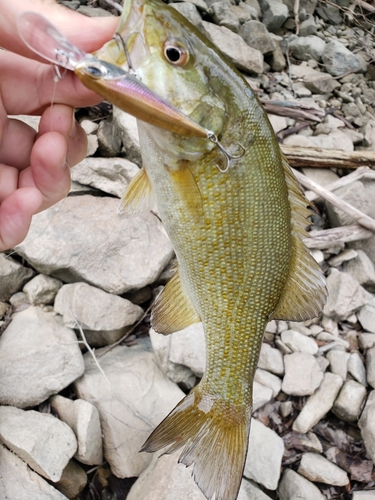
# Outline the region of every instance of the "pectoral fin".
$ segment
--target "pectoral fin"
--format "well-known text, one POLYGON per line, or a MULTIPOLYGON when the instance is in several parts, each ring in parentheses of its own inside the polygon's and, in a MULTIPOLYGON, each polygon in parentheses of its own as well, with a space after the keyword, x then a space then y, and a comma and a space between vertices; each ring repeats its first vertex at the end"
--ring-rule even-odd
POLYGON ((156 299, 151 316, 151 324, 156 332, 166 335, 183 329, 194 323, 201 322, 200 318, 196 312, 192 303, 182 286, 178 269, 176 272, 156 299))
POLYGON ((188 160, 182 160, 178 162, 178 169, 168 169, 173 182, 174 187, 186 209, 190 216, 195 219, 199 219, 203 214, 203 204, 201 194, 198 185, 190 168, 188 160))
POLYGON ((312 213, 308 208, 308 202, 303 193, 286 160, 283 156, 284 170, 289 193, 289 201, 291 206, 292 218, 292 256, 289 277, 287 281, 281 298, 275 310, 270 317, 273 319, 303 321, 315 317, 321 312, 327 297, 327 292, 325 279, 319 266, 308 250, 302 240, 307 237, 306 226, 311 224, 308 218, 312 213))
POLYGON ((152 209, 154 203, 154 199, 151 185, 146 171, 144 166, 131 181, 122 199, 118 208, 118 215, 133 215, 149 211, 152 209))

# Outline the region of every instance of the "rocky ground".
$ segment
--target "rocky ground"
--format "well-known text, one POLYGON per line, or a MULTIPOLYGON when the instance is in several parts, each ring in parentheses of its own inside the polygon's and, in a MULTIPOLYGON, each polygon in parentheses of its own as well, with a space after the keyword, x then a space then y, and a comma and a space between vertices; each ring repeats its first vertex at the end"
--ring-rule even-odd
MULTIPOLYGON (((173 249, 158 218, 153 213, 130 218, 117 217, 118 202, 141 163, 135 120, 107 106, 76 112, 89 136, 89 156, 72 170, 73 183, 70 196, 51 209, 35 217, 27 239, 12 251, 0 255, 0 497, 12 500, 88 499, 116 500, 204 500, 187 471, 174 456, 155 457, 137 452, 150 431, 198 381, 204 370, 205 348, 202 328, 199 324, 165 338, 149 329, 149 313, 152 300, 171 275, 173 249)), ((319 319, 303 323, 271 322, 267 327, 254 384, 254 412, 247 460, 239 500, 344 499, 375 500, 375 235, 363 213, 375 219, 375 176, 369 168, 350 174, 343 164, 339 169, 303 168, 301 172, 327 190, 318 194, 307 192, 315 209, 310 248, 328 277, 329 299, 319 319), (338 197, 327 202, 326 191, 332 192, 338 197), (350 204, 337 206, 337 198, 350 204)), ((231 1, 194 0, 173 4, 214 42, 245 75, 265 106, 282 145, 318 149, 324 159, 334 149, 354 155, 375 150, 375 74, 374 5, 369 2, 299 0, 259 0, 231 1)), ((88 15, 110 15, 105 1, 86 6, 84 1, 73 0, 61 2, 88 15)))

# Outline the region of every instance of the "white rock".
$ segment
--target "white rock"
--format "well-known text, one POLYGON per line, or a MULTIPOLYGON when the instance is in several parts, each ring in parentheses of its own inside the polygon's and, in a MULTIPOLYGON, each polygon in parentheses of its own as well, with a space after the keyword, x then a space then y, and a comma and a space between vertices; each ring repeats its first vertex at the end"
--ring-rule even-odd
POLYGON ((373 462, 375 462, 375 390, 372 390, 369 395, 364 409, 358 423, 366 450, 370 457, 373 462))
POLYGON ((361 491, 357 491, 353 492, 352 499, 353 500, 375 500, 375 490, 363 490, 361 491))
POLYGON ((125 193, 127 187, 132 178, 139 172, 139 168, 135 163, 123 158, 104 158, 95 157, 91 158, 86 158, 71 170, 71 176, 73 181, 78 182, 83 185, 88 185, 104 192, 121 198, 125 193))
POLYGON ((250 452, 247 456, 244 472, 244 476, 261 484, 268 489, 273 490, 277 488, 281 470, 281 463, 284 450, 284 442, 276 433, 257 420, 252 418, 249 442, 249 448, 250 452))
POLYGON ((315 485, 305 478, 291 469, 286 469, 279 486, 279 492, 280 500, 324 500, 325 498, 318 488, 315 485))
POLYGON ((366 390, 363 385, 353 380, 348 380, 343 386, 333 406, 332 411, 340 418, 345 421, 350 422, 356 421, 360 413, 363 401, 366 395, 366 390))
MULTIPOLYGON (((347 249, 345 250, 339 254, 329 259, 329 265, 334 267, 338 267, 344 264, 344 265, 348 262, 352 261, 358 256, 358 252, 356 250, 352 249, 347 249)), ((353 277, 356 279, 354 276, 353 277)))
POLYGON ((77 447, 77 442, 73 432, 67 425, 51 415, 31 410, 26 411, 13 407, 0 406, 0 441, 21 458, 37 473, 54 482, 59 481, 64 469, 76 451, 77 447))
POLYGON ((308 353, 313 355, 318 352, 318 346, 316 342, 312 339, 294 330, 286 330, 281 333, 281 340, 294 352, 303 352, 308 353))
POLYGON ((375 307, 371 305, 365 305, 365 306, 361 308, 358 312, 358 319, 364 329, 369 332, 374 333, 375 333, 375 307))
POLYGON ((313 394, 323 380, 323 373, 315 357, 310 354, 299 352, 298 352, 284 356, 285 370, 285 374, 282 385, 282 390, 287 394, 300 396, 313 394))
POLYGON ((67 497, 54 488, 40 476, 29 468, 24 461, 15 454, 10 451, 4 446, 0 444, 0 498, 7 500, 68 500, 67 497))
POLYGON ((84 364, 74 331, 64 326, 60 318, 53 313, 43 311, 37 307, 30 307, 24 311, 14 314, 13 319, 0 338, 0 403, 25 408, 37 405, 52 395, 57 393, 69 385, 84 372, 84 364))
POLYGON ((192 325, 181 331, 173 333, 171 336, 169 358, 172 363, 186 366, 198 377, 202 377, 205 370, 206 358, 206 350, 203 326, 200 322, 192 325))
POLYGON ((361 332, 358 337, 359 347, 364 350, 369 349, 375 346, 375 334, 361 332))
POLYGON ((23 287, 23 291, 27 298, 29 303, 36 305, 45 305, 53 303, 55 297, 57 293, 63 284, 60 280, 47 276, 43 274, 39 274, 32 279, 23 287))
POLYGON ((319 454, 313 453, 305 453, 302 457, 300 465, 297 472, 310 480, 336 486, 345 486, 350 482, 346 472, 319 454))
POLYGON ((282 116, 272 114, 268 114, 268 117, 271 123, 273 129, 275 133, 276 134, 281 131, 287 128, 288 127, 287 118, 282 116))
POLYGON ((342 378, 338 375, 328 372, 323 375, 324 377, 322 383, 315 393, 308 399, 302 410, 293 424, 293 430, 302 433, 306 433, 323 418, 326 413, 331 409, 342 386, 343 382, 342 378))
POLYGON ((82 491, 85 487, 87 483, 87 476, 84 470, 72 459, 68 464, 64 470, 60 479, 55 485, 58 490, 70 499, 75 499, 82 491))
POLYGON ((357 256, 343 265, 343 270, 351 275, 359 284, 372 291, 374 290, 375 284, 375 269, 374 265, 370 259, 365 252, 359 249, 357 252, 357 256))
POLYGON ((122 111, 118 107, 113 107, 113 126, 119 134, 128 159, 136 164, 140 167, 142 166, 142 159, 140 151, 139 139, 137 123, 137 119, 131 115, 122 111))
POLYGON ((269 387, 272 391, 272 396, 275 397, 278 395, 281 389, 281 382, 280 378, 276 376, 265 370, 258 368, 255 373, 254 380, 255 381, 265 386, 269 387))
MULTIPOLYGON (((322 186, 326 186, 338 180, 339 176, 330 169, 326 169, 306 167, 302 169, 303 173, 310 179, 322 186)), ((331 115, 326 115, 329 116, 331 115)))
POLYGON ((273 392, 271 388, 264 385, 258 382, 254 381, 253 384, 253 402, 252 411, 254 412, 263 406, 271 400, 273 396, 273 392))
MULTIPOLYGON (((103 356, 99 358, 100 365, 106 376, 106 379, 98 369, 91 356, 85 355, 86 368, 83 377, 76 381, 75 386, 78 396, 94 404, 99 411, 103 433, 105 459, 109 462, 112 472, 118 477, 133 477, 139 475, 147 466, 150 462, 152 457, 146 453, 139 453, 139 449, 155 426, 168 414, 185 394, 161 372, 148 339, 142 339, 133 347, 117 346, 103 356)), ((100 349, 95 352, 100 355, 100 349)))
POLYGON ((258 367, 268 371, 277 375, 284 375, 284 368, 283 357, 280 351, 277 349, 272 348, 269 344, 263 343, 261 348, 260 355, 258 363, 258 367))
POLYGON ((367 387, 366 372, 364 365, 360 356, 357 352, 352 352, 349 359, 348 364, 348 371, 353 378, 364 386, 367 387))
POLYGON ((237 500, 271 500, 271 498, 267 495, 252 481, 243 478, 241 484, 237 500))
POLYGON ((72 400, 58 395, 51 398, 50 403, 61 420, 67 424, 74 432, 76 436, 78 446, 75 458, 83 464, 92 465, 99 465, 103 462, 102 435, 99 415, 98 411, 94 405, 82 399, 72 400))
POLYGON ((327 353, 326 357, 329 361, 330 365, 330 371, 338 375, 345 381, 346 379, 348 362, 351 354, 344 351, 332 350, 327 353))
POLYGON ((66 282, 84 281, 108 292, 120 295, 130 290, 141 288, 155 281, 172 257, 173 249, 159 220, 150 213, 129 218, 121 218, 117 216, 118 201, 114 198, 85 195, 65 198, 64 202, 34 216, 27 239, 16 250, 40 272, 52 275, 66 282))
POLYGON ((7 301, 12 295, 21 290, 25 283, 33 277, 35 273, 32 269, 23 266, 10 257, 6 256, 4 253, 0 253, 0 300, 7 301))
POLYGON ((371 387, 375 388, 375 347, 373 347, 367 351, 366 359, 367 381, 371 387))
POLYGON ((116 295, 111 294, 85 283, 75 283, 65 285, 60 289, 56 297, 54 307, 55 311, 63 316, 64 323, 67 327, 74 328, 78 325, 84 330, 86 338, 89 344, 97 347, 113 343, 123 336, 129 326, 134 324, 143 314, 143 309, 139 306, 133 304, 128 300, 116 295))

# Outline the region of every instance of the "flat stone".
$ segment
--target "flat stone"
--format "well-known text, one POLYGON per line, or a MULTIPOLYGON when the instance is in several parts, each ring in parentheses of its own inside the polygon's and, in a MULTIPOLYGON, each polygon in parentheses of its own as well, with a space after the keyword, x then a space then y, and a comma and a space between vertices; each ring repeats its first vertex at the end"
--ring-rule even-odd
POLYGON ((324 500, 325 498, 317 486, 293 470, 291 469, 286 469, 279 486, 279 494, 280 500, 324 500))
POLYGON ((369 395, 365 407, 359 420, 358 425, 361 431, 362 438, 368 454, 373 462, 375 462, 375 390, 372 390, 369 395))
POLYGON ((36 274, 32 269, 23 266, 10 257, 7 257, 4 253, 0 253, 0 300, 7 301, 12 295, 21 290, 24 285, 36 274))
POLYGON ((326 357, 329 361, 330 365, 330 371, 338 375, 345 381, 346 379, 348 362, 351 354, 344 351, 332 350, 327 353, 326 357))
POLYGON ((281 382, 280 378, 269 372, 265 370, 258 368, 255 373, 254 380, 255 381, 267 387, 269 387, 272 391, 272 396, 275 397, 278 395, 281 390, 281 382))
POLYGON ((251 424, 249 443, 249 450, 252 450, 247 456, 244 471, 244 476, 255 481, 270 490, 276 490, 280 475, 282 458, 284 451, 284 442, 277 434, 256 419, 252 419, 251 424))
POLYGON ((127 187, 132 178, 139 172, 139 168, 135 163, 123 158, 107 158, 91 157, 85 159, 74 167, 71 171, 71 176, 72 180, 81 184, 91 186, 104 192, 121 198, 125 193, 127 187))
POLYGON ((97 288, 84 283, 66 284, 60 289, 56 297, 54 307, 55 311, 63 316, 64 323, 67 327, 76 328, 78 324, 85 333, 86 339, 90 345, 98 347, 115 342, 123 336, 129 326, 134 324, 143 314, 143 309, 139 306, 133 304, 128 300, 106 292, 97 288))
MULTIPOLYGON (((198 6, 193 3, 189 1, 190 2, 186 2, 170 3, 169 5, 174 8, 194 25, 198 30, 203 31, 202 24, 202 18, 199 12, 198 6)), ((202 2, 200 5, 204 4, 206 2, 202 2)), ((206 4, 206 9, 208 8, 206 4)))
POLYGON ((255 20, 250 20, 242 25, 240 30, 240 34, 245 41, 249 46, 254 48, 258 50, 263 54, 267 54, 274 51, 276 47, 275 43, 271 37, 263 23, 255 20))
POLYGON ((67 283, 83 281, 114 294, 122 294, 129 290, 138 289, 154 282, 170 260, 173 254, 172 245, 166 236, 159 220, 150 213, 129 218, 121 218, 117 216, 118 201, 114 198, 86 196, 67 197, 62 204, 53 207, 33 217, 33 221, 26 241, 17 247, 17 251, 40 272, 54 276, 67 283))
POLYGON ((271 123, 273 129, 275 133, 276 134, 282 130, 286 129, 288 126, 287 118, 286 117, 278 116, 279 115, 268 114, 268 117, 271 123))
POLYGON ((293 330, 286 330, 281 333, 281 339, 284 343, 286 345, 294 352, 303 352, 315 355, 318 351, 318 346, 316 342, 311 338, 304 335, 297 331, 293 330))
POLYGON ((361 491, 357 491, 353 492, 352 499, 353 500, 375 500, 375 490, 363 490, 361 491))
POLYGON ((277 349, 272 348, 269 344, 263 343, 261 348, 260 355, 258 363, 258 368, 261 368, 277 375, 284 375, 284 366, 283 357, 280 351, 277 349))
POLYGON ((113 473, 120 478, 138 476, 150 463, 152 456, 146 453, 139 453, 140 448, 152 430, 173 408, 184 396, 183 392, 163 374, 156 361, 149 339, 139 339, 137 344, 131 347, 117 346, 100 358, 101 349, 96 350, 100 365, 106 376, 104 377, 89 354, 85 354, 85 373, 75 384, 76 393, 81 398, 94 404, 99 411, 103 433, 104 455, 110 466, 113 473))
POLYGON ((232 12, 228 4, 224 1, 215 1, 211 6, 211 13, 213 21, 216 25, 223 26, 236 33, 238 33, 240 27, 240 23, 237 16, 232 12))
POLYGON ((323 379, 323 373, 315 357, 311 354, 299 352, 296 352, 289 355, 284 355, 285 370, 285 374, 282 385, 282 391, 290 395, 302 396, 313 394, 320 385, 323 379))
POLYGON ((53 487, 38 474, 31 470, 24 461, 0 443, 0 498, 7 500, 59 500, 68 500, 66 496, 53 487))
POLYGON ((77 442, 73 432, 67 425, 51 415, 31 410, 26 411, 13 407, 0 406, 0 434, 1 442, 26 462, 33 470, 49 480, 55 482, 60 480, 63 471, 74 454, 77 448, 77 442))
POLYGON ((345 133, 338 129, 334 129, 328 134, 320 134, 309 138, 311 143, 316 147, 326 149, 341 150, 345 151, 350 152, 354 150, 354 145, 350 139, 345 133))
POLYGON ((341 321, 346 319, 356 312, 367 303, 365 291, 356 280, 346 273, 338 271, 337 269, 332 268, 330 274, 327 279, 328 298, 323 310, 324 314, 335 320, 341 321))
POLYGON ((360 309, 357 314, 360 323, 364 329, 365 330, 371 333, 375 333, 375 307, 370 305, 366 305, 360 309))
POLYGON ((273 392, 271 388, 256 381, 253 381, 253 400, 252 411, 254 412, 265 405, 267 403, 273 398, 273 392))
POLYGON ((333 76, 340 76, 350 71, 355 72, 362 68, 362 63, 358 57, 349 50, 341 43, 335 40, 333 40, 326 44, 322 58, 326 71, 333 76))
POLYGON ((50 403, 53 408, 61 420, 67 424, 74 432, 76 436, 78 445, 77 450, 74 456, 77 460, 84 464, 91 465, 99 465, 103 463, 102 434, 100 420, 97 408, 92 404, 82 399, 72 400, 58 395, 51 398, 50 403))
POLYGON ((268 8, 265 10, 263 12, 262 22, 268 30, 272 32, 276 32, 284 23, 288 17, 288 10, 287 6, 280 2, 276 0, 267 0, 268 8))
POLYGON ((366 375, 366 371, 362 360, 360 356, 357 352, 352 352, 349 359, 348 364, 348 371, 353 378, 358 382, 364 386, 367 387, 366 375))
POLYGON ((241 484, 237 500, 271 500, 271 498, 267 495, 252 481, 243 478, 241 484))
POLYGON ((65 468, 59 481, 55 485, 60 492, 67 497, 72 500, 76 499, 85 487, 88 479, 85 471, 72 459, 65 468))
POLYGON ((348 380, 343 386, 333 406, 332 410, 338 417, 347 422, 353 422, 358 419, 364 399, 366 395, 366 390, 363 385, 353 380, 348 380))
MULTIPOLYGON (((359 284, 363 286, 370 291, 375 291, 375 266, 365 252, 361 250, 357 250, 357 256, 344 264, 343 270, 351 275, 359 284)), ((375 325, 374 330, 375 332, 375 325)))
MULTIPOLYGON (((340 188, 333 191, 333 193, 359 210, 372 217, 374 213, 368 194, 364 185, 361 181, 355 181, 346 186, 340 188)), ((330 222, 334 227, 338 226, 354 224, 355 223, 354 219, 339 209, 332 207, 328 202, 327 206, 328 214, 330 222)), ((356 246, 355 249, 359 249, 356 246)))
POLYGON ((119 134, 119 136, 126 154, 127 159, 140 167, 142 166, 142 157, 140 151, 139 136, 138 134, 137 119, 131 115, 122 111, 118 107, 113 107, 113 127, 119 134))
POLYGON ((289 42, 289 49, 294 57, 299 60, 306 61, 313 59, 319 62, 321 58, 325 49, 326 43, 320 38, 314 35, 303 37, 297 37, 293 39, 289 42))
POLYGON ((63 325, 61 319, 51 312, 46 312, 37 307, 31 307, 13 315, 13 319, 0 338, 0 404, 11 405, 23 408, 35 406, 44 401, 50 396, 56 394, 65 388, 82 375, 84 368, 84 363, 75 332, 63 325))
POLYGON ((366 360, 367 380, 367 381, 371 387, 375 388, 375 347, 373 347, 367 351, 366 360))
POLYGON ((361 332, 358 337, 359 347, 364 350, 369 349, 375 346, 375 334, 361 332))
POLYGON ((325 416, 332 407, 341 388, 344 380, 338 375, 328 372, 324 374, 324 377, 320 386, 312 396, 307 401, 302 410, 293 424, 293 430, 305 434, 325 416))
POLYGON ((324 187, 338 180, 339 176, 330 169, 326 169, 306 167, 301 170, 307 177, 320 185, 324 187))
POLYGON ((23 288, 23 292, 24 292, 29 302, 34 305, 45 305, 52 304, 54 300, 57 293, 63 284, 60 280, 47 276, 43 274, 39 274, 26 283, 26 284, 23 288))
POLYGON ((261 52, 249 46, 241 37, 241 36, 222 26, 217 26, 211 23, 203 21, 204 32, 208 39, 239 69, 252 74, 261 74, 263 71, 263 56, 261 52))
POLYGON ((345 486, 350 482, 346 472, 319 454, 313 453, 305 453, 302 457, 300 465, 297 472, 310 480, 336 486, 345 486))
POLYGON ((187 366, 196 376, 201 378, 205 370, 206 358, 206 350, 203 326, 201 323, 197 323, 179 332, 176 332, 170 335, 171 341, 169 355, 169 359, 172 363, 187 366))

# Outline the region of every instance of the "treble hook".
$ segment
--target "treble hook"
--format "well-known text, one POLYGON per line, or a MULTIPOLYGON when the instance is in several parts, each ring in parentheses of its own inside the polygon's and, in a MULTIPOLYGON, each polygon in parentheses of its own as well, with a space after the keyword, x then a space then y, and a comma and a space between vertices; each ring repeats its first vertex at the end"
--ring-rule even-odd
POLYGON ((130 54, 127 47, 126 43, 120 33, 116 32, 113 37, 118 46, 121 46, 125 54, 130 74, 135 75, 136 73, 131 61, 130 54))
POLYGON ((238 141, 237 145, 241 148, 242 152, 238 155, 233 155, 228 152, 222 145, 219 141, 215 133, 207 130, 207 138, 216 145, 219 149, 224 155, 227 161, 226 166, 223 170, 220 166, 216 165, 216 168, 222 173, 226 173, 229 169, 231 165, 231 161, 233 160, 237 160, 243 157, 246 152, 246 150, 238 141))

